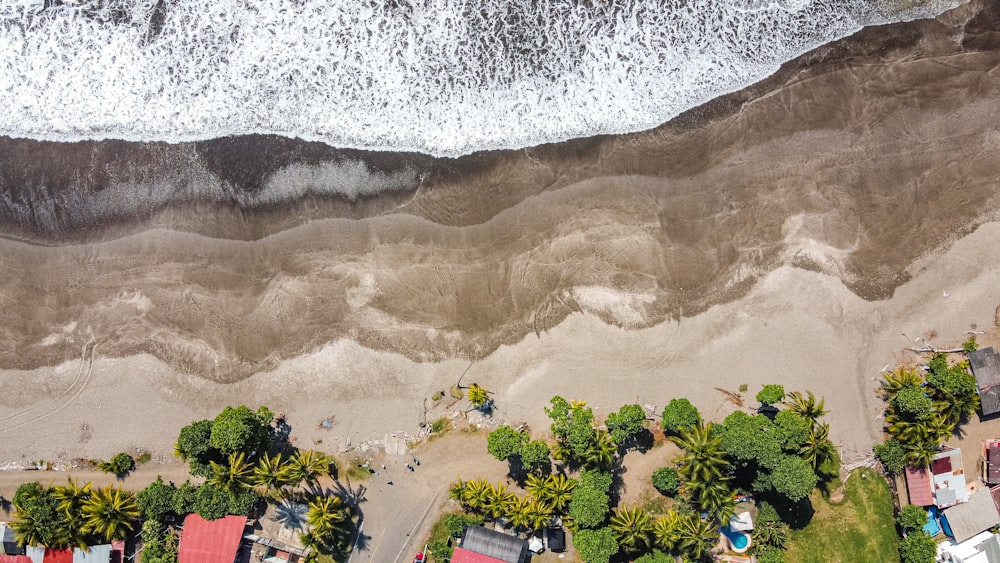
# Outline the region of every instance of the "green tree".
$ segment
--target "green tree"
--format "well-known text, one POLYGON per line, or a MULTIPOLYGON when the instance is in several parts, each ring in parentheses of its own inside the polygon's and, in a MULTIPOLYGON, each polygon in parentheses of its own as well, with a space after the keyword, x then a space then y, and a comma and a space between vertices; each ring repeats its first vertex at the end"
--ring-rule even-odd
POLYGON ((798 457, 792 456, 785 456, 775 468, 770 477, 771 486, 780 494, 795 502, 807 497, 816 486, 818 479, 810 464, 798 457))
POLYGON ((507 461, 514 457, 519 457, 525 444, 529 441, 528 434, 515 430, 508 425, 502 425, 494 430, 488 435, 487 444, 487 450, 492 456, 501 461, 507 461))
POLYGON ((660 549, 667 552, 673 551, 679 544, 681 537, 681 515, 675 510, 668 510, 666 514, 657 518, 653 524, 653 536, 655 545, 660 549))
POLYGON ((770 469, 775 467, 781 461, 783 454, 783 436, 774 427, 774 423, 764 415, 750 415, 742 411, 735 411, 724 420, 719 433, 721 437, 721 447, 730 456, 738 460, 746 462, 754 462, 760 466, 770 469))
POLYGON ((783 450, 787 451, 797 451, 801 448, 809 441, 810 435, 815 430, 814 425, 801 416, 789 410, 782 410, 775 415, 773 423, 773 427, 780 437, 780 443, 783 450))
POLYGON ((270 444, 271 430, 271 423, 274 417, 273 413, 265 407, 261 406, 256 411, 252 411, 243 404, 237 407, 227 407, 213 420, 209 442, 210 446, 225 455, 236 453, 243 453, 247 458, 254 459, 268 450, 270 444))
POLYGON ((895 438, 888 438, 885 443, 876 445, 874 451, 876 458, 881 461, 886 471, 892 474, 898 474, 902 472, 905 467, 906 462, 905 457, 905 452, 899 440, 895 438))
POLYGON ((901 508, 897 516, 897 522, 900 527, 905 530, 912 531, 921 529, 928 523, 928 516, 927 512, 924 508, 908 504, 901 508))
POLYGON ((12 500, 12 505, 15 510, 15 517, 11 524, 17 542, 22 545, 42 545, 58 548, 67 547, 79 538, 79 534, 67 527, 63 512, 59 510, 59 501, 52 493, 51 489, 46 489, 36 482, 19 485, 12 500))
POLYGON ((615 443, 623 445, 631 441, 644 429, 644 425, 646 418, 646 413, 640 405, 636 404, 629 404, 621 407, 619 411, 610 413, 607 418, 606 425, 615 443))
POLYGON ((200 420, 182 428, 175 446, 175 454, 189 462, 190 472, 197 476, 206 477, 211 474, 210 461, 217 457, 216 461, 222 461, 222 456, 212 450, 209 444, 212 428, 212 420, 200 420))
POLYGON ((680 482, 678 472, 674 467, 662 467, 652 472, 652 482, 655 488, 662 494, 671 496, 677 492, 680 482))
POLYGON ((179 515, 185 515, 196 511, 195 506, 197 495, 198 487, 193 486, 190 481, 186 481, 182 485, 175 490, 173 498, 173 511, 179 515))
POLYGON ((889 374, 885 375, 884 380, 881 385, 882 389, 885 394, 887 399, 891 401, 900 390, 907 387, 917 387, 924 383, 923 378, 914 369, 910 368, 901 367, 889 374))
POLYGON ((824 463, 832 459, 836 456, 836 447, 829 439, 829 425, 825 423, 814 425, 808 436, 806 441, 799 450, 799 453, 803 459, 810 463, 815 471, 819 472, 824 463))
POLYGON ((662 413, 662 427, 665 433, 672 435, 679 435, 682 429, 693 428, 701 423, 701 416, 697 409, 685 398, 678 398, 670 401, 664 409, 662 413))
POLYGON ((902 563, 934 563, 937 551, 937 544, 926 531, 920 530, 908 534, 900 543, 899 549, 902 563))
POLYGON ((521 453, 521 459, 523 464, 530 469, 547 473, 551 468, 550 453, 550 449, 547 443, 542 440, 534 440, 526 443, 523 447, 521 453))
POLYGON ((553 435, 557 440, 564 441, 568 439, 570 420, 570 403, 562 397, 558 396, 553 396, 550 401, 550 407, 545 407, 544 410, 552 422, 550 429, 553 435))
POLYGON ((659 550, 655 550, 645 554, 634 560, 634 563, 674 563, 676 559, 659 550))
POLYGON ((619 551, 614 532, 611 528, 605 527, 598 529, 580 529, 573 534, 573 543, 581 558, 587 563, 608 563, 611 557, 619 551))
POLYGON ((653 522, 645 510, 637 506, 630 507, 622 507, 613 513, 609 524, 615 534, 615 538, 620 548, 629 553, 636 553, 644 551, 652 547, 654 543, 653 528, 653 522))
POLYGON ((904 418, 908 420, 927 420, 935 411, 933 400, 925 394, 924 389, 920 387, 908 386, 899 390, 893 398, 890 405, 904 418))
POLYGON ((757 401, 764 405, 772 405, 780 403, 785 397, 785 391, 782 385, 778 384, 766 384, 756 396, 757 401))
POLYGON ((143 544, 141 555, 141 563, 176 563, 178 547, 177 535, 173 533, 162 523, 155 520, 147 520, 143 523, 140 534, 143 544))
POLYGON ((569 514, 580 528, 595 528, 601 525, 606 520, 609 510, 609 496, 604 492, 590 485, 581 482, 576 487, 569 505, 569 514))
POLYGON ((590 487, 605 493, 610 492, 614 477, 610 472, 604 470, 591 468, 582 470, 579 475, 579 485, 590 487))
POLYGON ((116 541, 123 540, 133 531, 135 522, 139 517, 140 513, 136 505, 135 496, 127 490, 106 486, 93 491, 82 507, 83 526, 87 533, 93 533, 108 541, 116 541))
POLYGON ((167 515, 174 513, 174 497, 176 492, 176 488, 163 482, 162 478, 159 475, 156 480, 136 495, 136 505, 140 512, 144 520, 153 520, 163 523, 167 515))
POLYGON ((608 468, 613 464, 618 447, 607 431, 599 430, 594 433, 592 441, 584 453, 583 458, 584 464, 589 467, 608 468))
POLYGON ((215 520, 223 517, 227 515, 229 511, 229 503, 231 495, 224 490, 210 483, 207 482, 196 488, 193 506, 193 511, 206 520, 215 520))

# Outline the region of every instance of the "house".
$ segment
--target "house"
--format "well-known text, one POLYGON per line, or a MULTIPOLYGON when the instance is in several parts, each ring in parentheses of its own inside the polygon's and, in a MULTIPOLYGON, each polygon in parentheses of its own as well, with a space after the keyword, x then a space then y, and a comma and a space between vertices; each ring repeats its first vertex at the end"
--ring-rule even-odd
POLYGON ((32 559, 25 555, 8 555, 0 554, 0 563, 32 563, 32 559))
POLYGON ((910 504, 918 506, 928 506, 934 504, 931 474, 929 470, 925 467, 920 467, 906 466, 904 473, 910 504))
POLYGON ((968 357, 973 374, 976 380, 981 402, 981 411, 984 416, 988 416, 1000 412, 1000 356, 994 347, 983 348, 969 353, 968 357))
POLYGON ((451 559, 451 563, 525 563, 530 560, 530 555, 528 542, 517 537, 498 532, 479 526, 470 526, 465 529, 460 546, 455 548, 451 559))
POLYGON ((985 482, 992 485, 996 484, 1000 484, 1000 440, 993 439, 983 441, 982 465, 983 463, 982 474, 985 482))
POLYGON ((959 543, 954 540, 949 540, 938 545, 937 552, 937 561, 941 563, 1000 563, 1000 537, 988 531, 984 531, 963 542, 959 543))
POLYGON ((196 514, 190 514, 185 517, 178 548, 178 563, 233 563, 238 553, 247 521, 246 517, 234 516, 227 516, 216 520, 208 521, 196 514))
POLYGON ((112 545, 105 544, 96 546, 91 546, 85 549, 77 548, 56 549, 45 547, 27 546, 26 551, 28 559, 33 563, 121 563, 120 551, 116 558, 112 556, 116 551, 112 545))
POLYGON ((981 489, 969 497, 967 502, 955 505, 947 509, 944 514, 950 527, 956 542, 961 543, 992 527, 1000 524, 1000 515, 989 490, 981 489))
POLYGON ((949 449, 939 453, 932 458, 930 468, 931 473, 934 504, 940 508, 944 508, 965 502, 970 498, 966 489, 966 482, 960 449, 949 449))

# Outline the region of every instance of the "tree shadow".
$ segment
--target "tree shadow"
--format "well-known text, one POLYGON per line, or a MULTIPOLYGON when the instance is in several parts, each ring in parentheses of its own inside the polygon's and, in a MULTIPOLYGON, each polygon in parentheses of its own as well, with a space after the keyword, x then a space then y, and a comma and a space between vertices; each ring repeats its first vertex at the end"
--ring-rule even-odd
POLYGON ((806 527, 811 521, 815 513, 815 509, 808 497, 796 502, 788 499, 780 495, 768 495, 761 500, 765 500, 775 508, 782 521, 789 525, 792 530, 800 530, 806 527))
POLYGON ((305 504, 289 501, 285 501, 276 506, 275 515, 271 518, 276 522, 280 523, 286 528, 300 531, 304 530, 307 522, 307 516, 308 508, 305 504))

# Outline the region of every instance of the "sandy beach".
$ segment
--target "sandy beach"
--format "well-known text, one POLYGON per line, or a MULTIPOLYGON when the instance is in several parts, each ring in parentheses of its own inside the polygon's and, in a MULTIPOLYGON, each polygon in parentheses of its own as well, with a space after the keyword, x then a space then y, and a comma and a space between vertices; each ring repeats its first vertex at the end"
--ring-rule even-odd
POLYGON ((547 430, 542 407, 553 394, 588 400, 599 415, 631 402, 660 408, 674 397, 688 397, 712 420, 737 408, 722 391, 774 383, 823 395, 831 412, 831 434, 848 463, 864 459, 881 433, 876 378, 915 338, 935 334, 942 347, 962 341, 966 330, 987 330, 980 342, 995 342, 999 249, 1000 142, 994 114, 1000 100, 998 10, 994 3, 974 2, 938 18, 872 29, 803 56, 763 83, 722 98, 649 132, 447 159, 338 150, 299 141, 246 137, 176 145, 149 143, 48 143, 0 139, 0 424, 0 465, 106 457, 125 448, 141 448, 166 463, 179 427, 233 404, 265 405, 286 415, 298 444, 337 453, 400 431, 416 437, 422 424, 458 409, 429 399, 460 379, 494 390, 498 409, 489 424, 526 422, 538 436, 547 430), (359 189, 328 194, 316 190, 331 178, 359 189))

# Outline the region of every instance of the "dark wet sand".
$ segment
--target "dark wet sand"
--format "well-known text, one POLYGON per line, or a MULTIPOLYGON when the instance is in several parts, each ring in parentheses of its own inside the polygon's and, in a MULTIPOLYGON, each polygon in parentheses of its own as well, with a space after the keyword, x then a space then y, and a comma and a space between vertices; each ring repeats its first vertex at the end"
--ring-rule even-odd
POLYGON ((485 357, 497 347, 549 329, 574 312, 585 311, 617 325, 633 329, 693 315, 746 294, 759 278, 785 264, 834 275, 865 300, 884 299, 919 270, 914 264, 996 217, 1000 192, 1000 75, 1000 10, 995 2, 979 1, 932 20, 869 29, 794 60, 769 80, 697 108, 654 130, 632 135, 597 137, 515 151, 481 153, 458 159, 334 149, 321 144, 271 137, 242 137, 187 144, 96 142, 66 144, 0 139, 0 342, 0 368, 37 368, 79 357, 88 342, 113 358, 148 352, 183 371, 218 381, 236 381, 343 337, 419 360, 485 357), (373 198, 371 190, 388 187, 392 190, 373 198))

